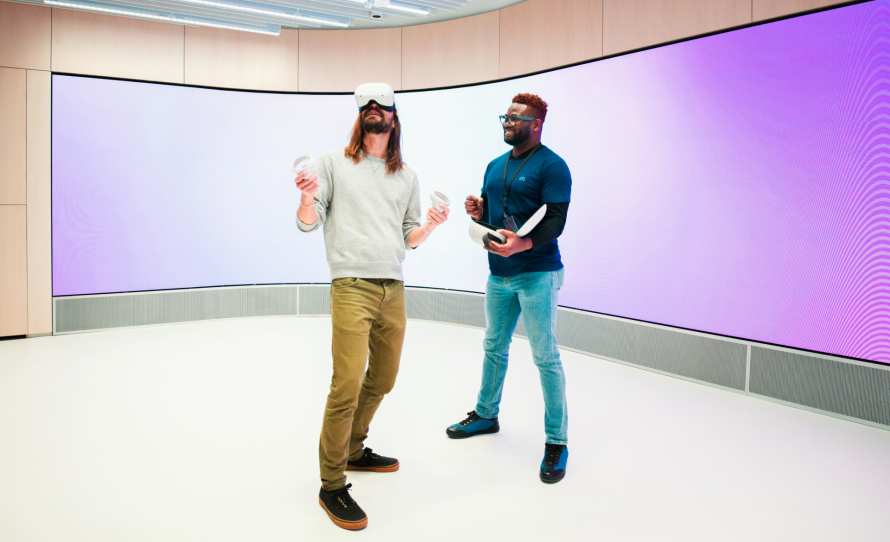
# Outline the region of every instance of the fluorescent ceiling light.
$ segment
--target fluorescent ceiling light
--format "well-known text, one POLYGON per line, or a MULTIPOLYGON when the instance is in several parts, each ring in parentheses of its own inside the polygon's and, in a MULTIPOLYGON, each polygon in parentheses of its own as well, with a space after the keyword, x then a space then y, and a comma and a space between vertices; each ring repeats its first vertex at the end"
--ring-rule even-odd
POLYGON ((389 9, 421 15, 429 15, 431 11, 429 7, 406 3, 395 0, 390 0, 389 5, 379 7, 385 7, 389 9))
POLYGON ((95 2, 56 0, 44 0, 45 4, 49 5, 132 17, 193 26, 200 26, 243 31, 276 36, 280 35, 280 25, 270 25, 263 27, 189 16, 140 8, 95 2))
POLYGON ((399 1, 400 0, 351 0, 355 2, 362 4, 368 9, 380 9, 380 8, 405 12, 420 15, 430 15, 432 10, 428 7, 399 1))
POLYGON ((209 0, 181 0, 184 2, 196 4, 229 9, 246 12, 272 16, 317 23, 340 27, 348 27, 350 22, 341 20, 309 16, 305 15, 300 11, 272 5, 256 3, 252 2, 248 3, 232 3, 209 0))

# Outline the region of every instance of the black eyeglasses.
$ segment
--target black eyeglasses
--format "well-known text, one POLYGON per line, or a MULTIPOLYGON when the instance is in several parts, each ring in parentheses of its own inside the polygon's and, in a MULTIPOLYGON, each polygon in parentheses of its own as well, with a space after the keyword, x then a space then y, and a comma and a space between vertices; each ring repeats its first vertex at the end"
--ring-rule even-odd
POLYGON ((508 125, 512 126, 516 124, 521 120, 529 120, 527 121, 540 120, 535 117, 522 116, 516 115, 500 115, 499 119, 502 126, 506 126, 508 125))

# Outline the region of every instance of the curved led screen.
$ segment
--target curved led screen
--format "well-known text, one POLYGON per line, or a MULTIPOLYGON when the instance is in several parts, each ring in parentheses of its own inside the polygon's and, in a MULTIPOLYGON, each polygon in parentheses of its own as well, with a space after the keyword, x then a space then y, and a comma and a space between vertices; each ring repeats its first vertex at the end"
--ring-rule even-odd
MULTIPOLYGON (((507 151, 497 119, 517 92, 535 92, 550 103, 543 142, 566 160, 573 175, 573 192, 566 230, 559 242, 567 274, 560 305, 759 341, 890 363, 890 46, 887 2, 870 2, 734 31, 519 79, 469 87, 397 94, 406 160, 419 176, 424 209, 433 190, 445 192, 455 203, 452 219, 418 250, 407 254, 405 272, 407 285, 483 292, 487 274, 486 253, 470 241, 461 202, 467 194, 478 194, 487 162, 507 151)), ((293 158, 344 146, 357 112, 352 96, 257 93, 53 75, 53 290, 55 296, 246 284, 328 282, 329 276, 321 233, 305 235, 294 226, 298 199, 289 165, 293 158)))

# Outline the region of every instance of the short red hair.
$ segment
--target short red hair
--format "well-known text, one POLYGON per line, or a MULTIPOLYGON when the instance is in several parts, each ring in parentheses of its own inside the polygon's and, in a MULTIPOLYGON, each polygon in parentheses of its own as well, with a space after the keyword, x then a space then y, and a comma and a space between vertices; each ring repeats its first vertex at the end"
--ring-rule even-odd
POLYGON ((537 95, 526 93, 517 94, 513 99, 511 103, 527 105, 532 115, 544 122, 547 112, 548 104, 537 95))

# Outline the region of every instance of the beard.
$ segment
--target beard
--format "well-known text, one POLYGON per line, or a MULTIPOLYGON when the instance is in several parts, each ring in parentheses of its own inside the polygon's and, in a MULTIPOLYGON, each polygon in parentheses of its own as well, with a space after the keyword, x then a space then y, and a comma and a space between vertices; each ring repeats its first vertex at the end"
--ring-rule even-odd
POLYGON ((515 127, 513 129, 513 136, 509 138, 508 137, 505 130, 504 142, 514 147, 523 143, 529 139, 530 135, 530 131, 522 131, 515 127))
POLYGON ((382 115, 364 116, 362 120, 362 127, 364 132, 372 134, 382 134, 391 132, 393 123, 391 118, 388 122, 382 115))

